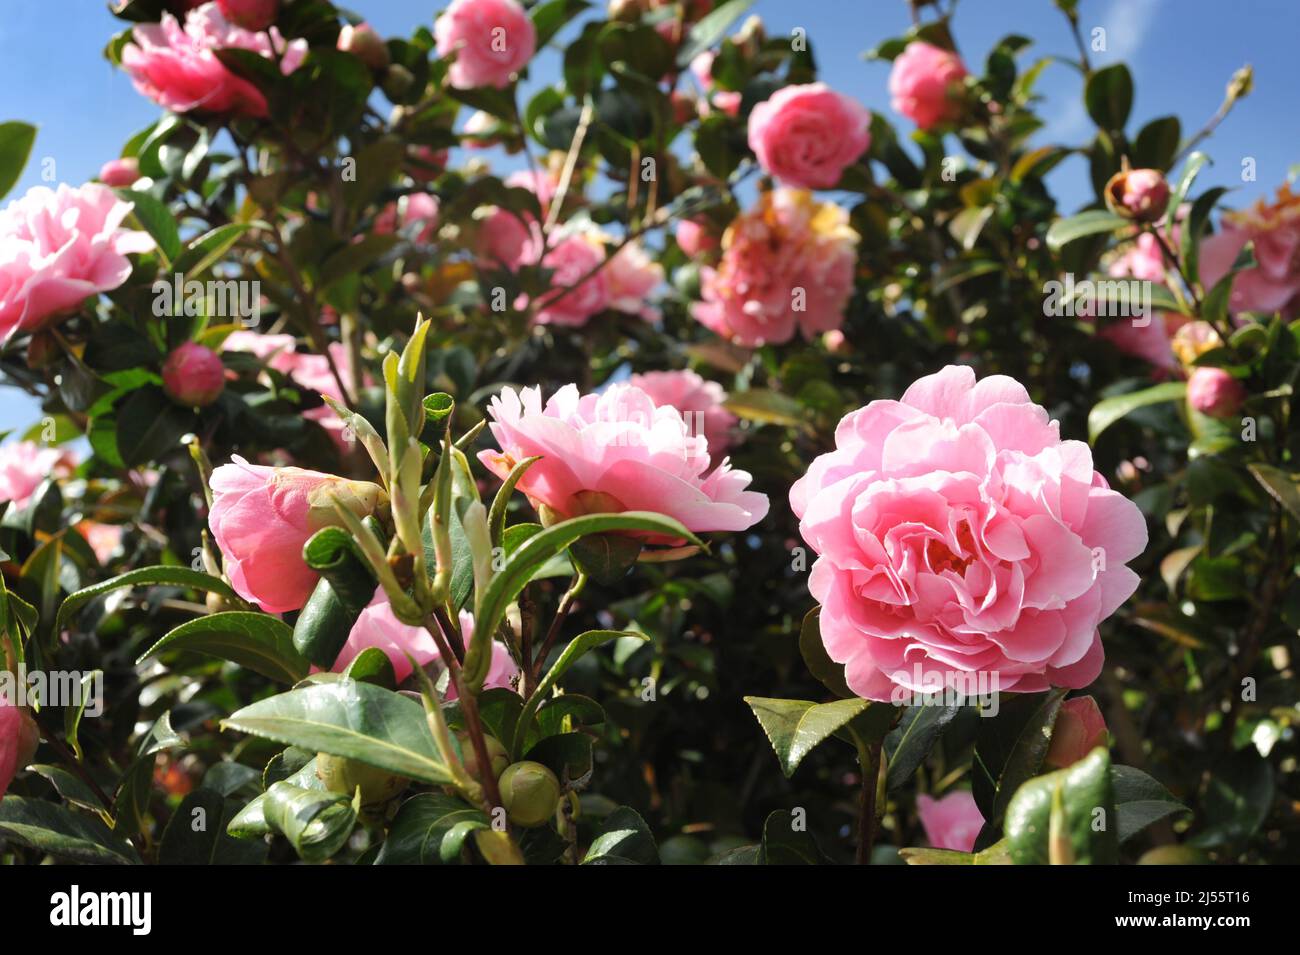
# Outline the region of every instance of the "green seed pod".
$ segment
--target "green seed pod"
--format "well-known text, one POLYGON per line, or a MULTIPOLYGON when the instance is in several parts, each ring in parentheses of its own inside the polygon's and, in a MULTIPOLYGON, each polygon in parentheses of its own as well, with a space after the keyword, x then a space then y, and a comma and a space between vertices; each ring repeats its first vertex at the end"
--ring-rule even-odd
POLYGON ((371 806, 387 802, 405 790, 410 780, 360 762, 342 757, 321 753, 316 760, 316 774, 329 791, 346 795, 351 797, 360 786, 362 805, 371 806))
POLYGON ((537 762, 525 761, 509 765, 500 777, 499 786, 503 803, 511 822, 526 829, 542 825, 551 819, 559 805, 560 791, 560 781, 549 768, 537 762))
MULTIPOLYGON (((503 744, 493 736, 484 733, 484 740, 493 779, 499 778, 510 763, 508 752, 503 744)), ((456 734, 461 750, 463 764, 471 776, 480 781, 485 781, 479 771, 475 749, 468 733, 461 731, 456 734)))

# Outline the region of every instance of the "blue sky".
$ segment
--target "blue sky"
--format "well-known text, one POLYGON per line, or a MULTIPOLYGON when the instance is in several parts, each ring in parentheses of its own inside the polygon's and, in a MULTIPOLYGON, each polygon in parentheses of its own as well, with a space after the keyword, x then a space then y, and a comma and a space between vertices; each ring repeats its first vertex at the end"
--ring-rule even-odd
MULTIPOLYGON (((1080 0, 1080 18, 1086 35, 1096 26, 1106 30, 1107 49, 1094 62, 1127 61, 1134 75, 1137 91, 1133 116, 1138 124, 1156 116, 1178 114, 1188 135, 1217 109, 1232 71, 1249 62, 1255 68, 1255 91, 1237 106, 1207 147, 1216 164, 1203 175, 1204 183, 1236 186, 1231 204, 1243 204, 1272 191, 1300 159, 1300 120, 1296 111, 1300 84, 1300 3, 1295 0, 1080 0), (1257 180, 1241 182, 1242 160, 1253 157, 1257 180)), ((52 168, 56 182, 82 183, 119 152, 124 141, 157 117, 157 107, 134 92, 129 80, 102 57, 103 46, 123 26, 97 0, 7 0, 0 30, 0 119, 23 119, 39 125, 33 158, 16 191, 41 183, 42 168, 52 168)), ((754 5, 772 35, 802 27, 810 38, 825 82, 888 114, 887 64, 864 62, 860 54, 884 38, 901 33, 910 24, 905 0, 760 0, 754 5)), ((1071 53, 1073 46, 1064 18, 1049 0, 960 0, 955 21, 956 38, 964 58, 976 71, 994 42, 1014 31, 1035 41, 1022 58, 1071 53)), ((1043 142, 1081 143, 1091 130, 1081 105, 1079 73, 1064 65, 1052 65, 1039 83, 1050 125, 1038 135, 1043 142)), ((417 25, 431 25, 441 3, 424 0, 352 0, 347 6, 365 15, 384 35, 408 35, 417 25)), ((1090 194, 1083 160, 1071 159, 1054 173, 1054 185, 1065 206, 1083 204, 1090 194)), ((0 430, 31 424, 37 411, 23 395, 0 388, 0 430)), ((534 64, 534 78, 546 82, 555 77, 558 60, 552 52, 534 64)))

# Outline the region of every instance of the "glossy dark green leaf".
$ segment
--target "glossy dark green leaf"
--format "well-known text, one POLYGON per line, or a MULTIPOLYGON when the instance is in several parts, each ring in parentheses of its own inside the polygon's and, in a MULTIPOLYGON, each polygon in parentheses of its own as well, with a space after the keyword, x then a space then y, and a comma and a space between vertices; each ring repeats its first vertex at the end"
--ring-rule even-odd
POLYGON ((886 737, 884 746, 888 761, 887 784, 889 790, 894 790, 908 781, 927 757, 945 728, 961 710, 958 705, 918 705, 906 707, 899 723, 886 737))
POLYGON ((455 862, 460 855, 466 839, 474 830, 490 828, 492 823, 485 813, 459 798, 441 793, 422 793, 403 802, 391 824, 386 839, 375 861, 376 865, 435 865, 455 862))
POLYGON ((279 782, 270 787, 265 795, 264 814, 270 828, 284 836, 303 860, 310 863, 323 862, 337 853, 347 841, 356 823, 357 814, 351 800, 345 795, 299 787, 287 782, 279 782))
POLYGON ((694 24, 691 28, 677 55, 677 65, 685 69, 697 55, 718 43, 737 20, 748 11, 753 4, 753 0, 727 0, 694 24))
POLYGON ((221 579, 205 573, 178 566, 150 566, 136 569, 74 592, 65 598, 59 609, 55 625, 56 630, 61 631, 67 627, 73 615, 95 598, 124 587, 160 585, 177 586, 218 594, 226 599, 242 603, 237 594, 221 579))
POLYGON ((819 619, 821 607, 816 607, 805 615, 800 631, 799 646, 802 658, 810 673, 839 698, 849 698, 855 695, 845 681, 844 666, 831 660, 825 649, 820 633, 819 619))
MULTIPOLYGON (((1053 727, 1066 691, 1055 689, 1042 694, 1002 695, 997 716, 981 716, 976 733, 976 743, 972 773, 972 792, 985 819, 985 833, 997 832, 1008 803, 1019 787, 1039 772, 1050 743, 1053 727)), ((982 838, 975 848, 984 848, 987 844, 982 838)))
POLYGON ((654 865, 659 864, 659 852, 652 833, 642 817, 634 810, 628 807, 620 807, 604 819, 597 834, 583 859, 583 864, 623 864, 654 865))
POLYGON ((29 157, 36 135, 36 127, 23 122, 9 121, 0 124, 0 198, 4 197, 13 187, 20 177, 29 157))
POLYGON ((163 652, 181 650, 197 652, 231 661, 279 682, 294 683, 306 676, 311 665, 294 647, 293 630, 278 618, 267 614, 243 611, 229 611, 197 618, 174 628, 141 656, 140 661, 163 652))
POLYGON ((1110 233, 1130 225, 1128 220, 1104 210, 1090 210, 1053 222, 1049 228, 1046 238, 1048 246, 1054 251, 1058 250, 1068 243, 1088 236, 1103 233, 1110 233))
POLYGON ((772 812, 765 821, 756 864, 765 865, 816 865, 825 861, 815 839, 806 827, 806 818, 783 809, 772 812))
POLYGON ((227 826, 236 813, 235 805, 213 789, 201 788, 187 794, 173 814, 163 834, 158 853, 158 863, 165 865, 259 865, 266 859, 268 848, 263 841, 239 840, 227 834, 227 826))
POLYGON ((55 803, 8 794, 0 803, 0 832, 18 842, 62 860, 102 865, 137 864, 140 860, 135 851, 125 839, 107 828, 99 818, 76 812, 55 803))
POLYGON ((1090 442, 1094 442, 1110 426, 1137 409, 1159 403, 1181 400, 1186 396, 1186 382, 1165 382, 1138 391, 1106 398, 1094 405, 1088 416, 1089 436, 1090 442))
POLYGON ((1103 747, 1099 748, 1071 767, 1031 779, 1019 787, 1007 806, 1005 826, 1010 857, 1017 865, 1066 864, 1114 864, 1118 859, 1117 823, 1111 783, 1109 755, 1103 747))
POLYGON ((1122 131, 1127 121, 1131 109, 1133 96, 1133 80, 1125 64, 1119 63, 1096 70, 1088 77, 1085 87, 1085 102, 1089 115, 1098 126, 1107 131, 1122 131))
POLYGON ((891 705, 854 698, 819 704, 808 701, 754 697, 745 697, 745 701, 751 708, 767 736, 786 776, 791 776, 800 763, 814 748, 872 707, 892 712, 891 705))
POLYGON ((452 780, 436 749, 420 702, 371 684, 347 680, 306 686, 256 702, 224 720, 222 726, 312 750, 357 760, 397 775, 440 785, 452 780))
POLYGON ((166 204, 147 193, 128 189, 119 189, 117 194, 127 202, 133 203, 132 213, 144 229, 155 241, 166 265, 175 260, 181 251, 181 242, 175 218, 166 204))
POLYGON ((1111 780, 1116 816, 1117 838, 1121 844, 1149 826, 1172 815, 1188 812, 1188 808, 1174 798, 1164 786, 1143 771, 1127 766, 1117 765, 1111 767, 1111 780))

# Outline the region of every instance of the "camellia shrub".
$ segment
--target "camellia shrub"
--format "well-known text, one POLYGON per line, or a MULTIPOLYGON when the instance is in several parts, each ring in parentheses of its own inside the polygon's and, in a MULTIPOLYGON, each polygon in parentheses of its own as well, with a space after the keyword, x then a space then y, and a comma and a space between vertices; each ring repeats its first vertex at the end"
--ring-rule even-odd
MULTIPOLYGON (((1200 133, 1173 116, 1132 123, 1133 80, 1123 63, 1098 68, 1078 42, 1089 140, 1044 144, 1038 78, 1053 61, 1013 33, 978 64, 963 56, 952 11, 917 3, 916 26, 868 53, 891 63, 888 116, 819 80, 811 37, 770 35, 742 1, 455 0, 408 36, 388 37, 327 0, 117 0, 105 55, 160 112, 90 183, 31 188, 0 210, 0 372, 40 404, 30 428, 0 443, 0 859, 20 863, 976 863, 1250 862, 1300 860, 1296 658, 1300 650, 1300 428, 1291 417, 1300 353, 1300 202, 1288 183, 1252 207, 1200 182, 1219 120, 1252 88, 1249 69, 1233 76, 1200 133), (1084 209, 1059 208, 1051 188, 1073 168, 1090 198, 1084 209)), ((0 126, 0 192, 18 181, 36 132, 18 119, 0 126)), ((1075 2, 1057 0, 1063 38, 1082 36, 1075 2)))

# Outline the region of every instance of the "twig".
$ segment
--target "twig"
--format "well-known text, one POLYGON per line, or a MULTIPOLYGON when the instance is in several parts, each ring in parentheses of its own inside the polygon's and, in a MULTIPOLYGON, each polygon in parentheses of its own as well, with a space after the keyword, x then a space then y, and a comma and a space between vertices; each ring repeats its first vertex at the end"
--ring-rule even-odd
POLYGON ((527 665, 532 669, 534 683, 540 674, 540 669, 558 638, 564 622, 576 598, 580 595, 587 581, 587 576, 579 570, 569 588, 562 597, 553 620, 543 643, 536 657, 531 661, 527 661, 527 665))

